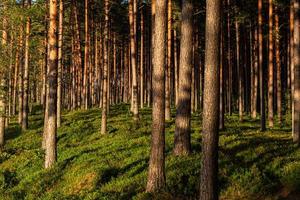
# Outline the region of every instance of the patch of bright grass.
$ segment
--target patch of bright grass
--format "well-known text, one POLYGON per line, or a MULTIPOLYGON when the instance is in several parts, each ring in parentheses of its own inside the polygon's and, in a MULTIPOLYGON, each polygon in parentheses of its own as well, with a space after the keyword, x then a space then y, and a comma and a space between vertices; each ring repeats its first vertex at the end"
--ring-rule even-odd
MULTIPOLYGON (((145 189, 150 147, 151 123, 151 109, 147 108, 141 110, 141 121, 137 124, 133 123, 128 105, 123 104, 111 107, 108 122, 108 135, 100 136, 101 113, 100 109, 80 110, 63 114, 63 125, 58 131, 58 162, 51 170, 43 170, 44 153, 41 148, 43 122, 43 118, 39 108, 33 108, 33 113, 30 117, 29 131, 22 132, 19 126, 14 121, 7 130, 5 147, 0 153, 0 199, 8 200, 13 199, 113 199, 192 199, 197 198, 199 187, 201 148, 201 126, 200 113, 194 114, 192 120, 192 142, 193 152, 191 156, 185 157, 176 157, 172 155, 173 137, 175 128, 174 119, 166 123, 166 168, 167 186, 166 191, 160 194, 146 194, 145 189)), ((290 193, 300 191, 300 151, 292 144, 290 124, 287 120, 282 127, 277 126, 273 129, 263 133, 259 132, 259 122, 248 118, 242 123, 238 123, 238 116, 226 116, 226 130, 220 132, 219 166, 220 194, 220 199, 274 199, 288 197, 290 193), (282 194, 281 190, 290 191, 282 194)))

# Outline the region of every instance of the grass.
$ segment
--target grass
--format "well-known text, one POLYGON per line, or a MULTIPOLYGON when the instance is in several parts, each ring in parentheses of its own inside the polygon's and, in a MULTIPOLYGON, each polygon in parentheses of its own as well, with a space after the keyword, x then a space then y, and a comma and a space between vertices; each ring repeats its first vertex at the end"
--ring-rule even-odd
MULTIPOLYGON (((193 115, 192 122, 192 139, 193 155, 186 157, 176 157, 172 155, 173 139, 175 126, 173 120, 166 123, 166 168, 167 186, 166 191, 160 194, 151 195, 145 193, 145 189, 149 156, 151 127, 151 109, 141 109, 141 120, 138 125, 133 124, 128 105, 119 105, 111 108, 108 124, 109 135, 100 136, 101 113, 99 109, 81 110, 63 114, 63 125, 58 131, 58 162, 52 169, 48 170, 43 169, 44 154, 41 148, 43 121, 41 112, 36 109, 30 117, 30 126, 28 131, 22 132, 15 122, 7 130, 5 147, 0 153, 0 199, 8 200, 13 199, 19 200, 24 199, 109 199, 195 199, 198 195, 201 152, 201 129, 200 114, 193 115)), ((238 116, 226 116, 226 130, 220 132, 219 171, 220 199, 227 200, 250 199, 299 199, 300 193, 300 152, 291 141, 291 131, 289 123, 284 124, 283 128, 277 127, 262 134, 259 130, 259 122, 246 118, 243 123, 238 123, 238 116)))

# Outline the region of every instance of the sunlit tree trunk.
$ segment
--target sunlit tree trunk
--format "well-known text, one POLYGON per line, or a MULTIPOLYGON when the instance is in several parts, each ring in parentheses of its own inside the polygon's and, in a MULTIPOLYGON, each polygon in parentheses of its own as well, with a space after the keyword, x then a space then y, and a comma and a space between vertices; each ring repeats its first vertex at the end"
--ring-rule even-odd
POLYGON ((18 82, 19 71, 20 59, 20 43, 21 37, 19 36, 17 43, 17 45, 15 55, 14 77, 13 90, 12 108, 12 115, 15 115, 16 113, 17 96, 18 82))
POLYGON ((87 109, 88 109, 88 82, 89 64, 90 42, 89 23, 89 0, 85 0, 85 39, 84 58, 84 69, 83 88, 83 94, 84 108, 87 109))
POLYGON ((143 108, 144 106, 144 14, 142 9, 141 11, 141 22, 140 26, 141 28, 140 41, 141 45, 140 56, 140 107, 143 108))
POLYGON ((274 76, 273 53, 273 0, 269 0, 269 61, 268 66, 269 64, 268 73, 268 115, 269 127, 271 127, 271 129, 274 125, 274 83, 274 76))
POLYGON ((57 99, 57 127, 59 128, 61 125, 61 115, 62 97, 62 81, 63 63, 62 57, 63 39, 63 26, 64 8, 64 1, 62 0, 60 0, 59 7, 59 22, 58 45, 58 76, 57 99))
POLYGON ((265 131, 266 129, 265 109, 265 102, 264 79, 263 59, 263 41, 262 22, 263 22, 262 15, 262 0, 258 0, 258 42, 259 46, 258 48, 259 70, 260 78, 259 76, 260 88, 260 109, 261 121, 260 119, 261 125, 261 131, 265 131))
POLYGON ((293 141, 299 145, 300 145, 300 7, 299 0, 294 0, 294 12, 295 16, 294 21, 294 46, 293 44, 294 52, 294 69, 295 70, 290 73, 294 74, 294 81, 293 100, 293 104, 294 104, 292 112, 293 118, 292 116, 293 141))
POLYGON ((166 89, 165 93, 166 97, 165 114, 165 118, 166 120, 170 120, 171 118, 171 97, 170 93, 171 77, 171 70, 172 46, 172 0, 168 0, 168 12, 167 37, 167 59, 166 72, 165 85, 166 89))
POLYGON ((152 84, 153 94, 152 126, 152 137, 150 158, 146 191, 149 192, 153 192, 161 190, 165 187, 166 183, 165 170, 165 157, 164 153, 165 149, 165 55, 166 45, 167 17, 167 1, 163 0, 156 0, 155 15, 155 33, 153 51, 153 68, 152 72, 153 80, 152 84))
POLYGON ((137 76, 137 63, 136 59, 137 55, 136 48, 136 34, 135 28, 136 30, 135 23, 135 14, 136 0, 129 0, 129 13, 130 33, 130 38, 131 58, 131 62, 132 82, 132 105, 133 117, 134 121, 138 121, 139 117, 138 102, 138 95, 137 76))
POLYGON ((49 168, 53 166, 56 161, 57 157, 56 146, 57 122, 56 118, 57 96, 57 64, 58 66, 57 59, 57 34, 56 36, 57 26, 56 20, 57 14, 57 0, 50 0, 49 7, 49 17, 50 17, 48 34, 49 48, 49 66, 48 81, 47 79, 49 89, 47 93, 48 98, 47 103, 48 115, 44 123, 46 124, 45 129, 46 134, 45 153, 45 168, 49 168))
MULTIPOLYGON (((0 84, 1 88, 0 95, 0 148, 2 148, 4 144, 5 140, 4 136, 5 134, 5 122, 6 104, 6 98, 4 89, 6 85, 6 79, 5 74, 6 76, 6 72, 5 70, 6 66, 4 65, 5 66, 1 66, 0 77, 0 84)), ((8 21, 5 15, 2 22, 3 26, 1 27, 3 28, 2 33, 2 40, 1 42, 3 47, 2 51, 6 51, 8 36, 7 29, 8 25, 8 21)), ((2 10, 6 10, 7 9, 6 5, 4 5, 2 10)))
POLYGON ((218 200, 218 147, 219 115, 219 106, 220 78, 219 74, 220 58, 220 52, 221 12, 221 0, 208 0, 206 3, 206 31, 205 38, 206 42, 205 53, 205 64, 204 87, 203 119, 202 148, 202 160, 200 188, 200 200, 218 200))
POLYGON ((104 43, 103 41, 104 47, 104 52, 103 79, 102 99, 102 114, 101 129, 101 133, 102 135, 106 134, 107 128, 107 114, 108 94, 108 50, 108 37, 109 13, 108 0, 105 0, 105 8, 104 6, 105 16, 104 35, 104 43))
MULTIPOLYGON (((23 98, 22 120, 21 126, 22 124, 22 129, 26 130, 28 127, 28 119, 29 105, 28 107, 29 101, 29 43, 31 27, 31 21, 30 17, 27 17, 26 22, 25 41, 25 47, 24 66, 24 70, 23 85, 24 89, 23 98)), ((31 0, 27 0, 26 3, 26 7, 29 8, 30 8, 31 4, 31 0)))

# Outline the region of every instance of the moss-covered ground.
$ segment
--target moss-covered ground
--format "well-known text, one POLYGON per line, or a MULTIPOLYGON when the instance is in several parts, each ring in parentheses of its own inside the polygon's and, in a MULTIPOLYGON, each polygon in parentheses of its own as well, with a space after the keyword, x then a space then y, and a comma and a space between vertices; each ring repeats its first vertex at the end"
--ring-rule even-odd
MULTIPOLYGON (((201 123, 200 114, 193 115, 192 124, 192 155, 187 157, 176 157, 172 155, 174 128, 175 130, 174 120, 166 123, 166 169, 167 187, 164 193, 151 195, 145 193, 145 189, 150 146, 151 122, 151 109, 141 109, 141 119, 138 125, 134 124, 127 105, 118 105, 111 108, 108 123, 109 134, 105 136, 100 135, 101 113, 99 109, 94 109, 64 113, 62 126, 58 131, 58 162, 52 169, 48 170, 43 169, 44 152, 41 148, 43 118, 40 110, 34 109, 30 117, 29 130, 22 132, 17 124, 13 121, 7 130, 5 147, 0 151, 0 199, 7 200, 14 199, 18 200, 25 199, 35 200, 40 199, 128 199, 196 199, 198 194, 201 151, 201 123)), ((238 123, 238 117, 234 115, 226 118, 226 129, 220 132, 219 171, 220 199, 228 200, 241 199, 286 199, 295 200, 300 199, 300 150, 291 142, 291 134, 290 119, 286 119, 284 125, 262 133, 259 130, 259 122, 248 118, 242 123, 238 123)))

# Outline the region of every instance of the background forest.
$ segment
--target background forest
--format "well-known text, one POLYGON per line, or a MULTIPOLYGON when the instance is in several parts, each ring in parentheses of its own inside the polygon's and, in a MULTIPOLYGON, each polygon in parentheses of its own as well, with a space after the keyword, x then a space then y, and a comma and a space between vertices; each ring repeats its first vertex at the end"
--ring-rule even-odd
POLYGON ((300 199, 300 74, 300 24, 299 0, 127 0, 0 0, 0 199, 195 199, 209 200, 222 199, 280 199, 295 200, 300 199))

